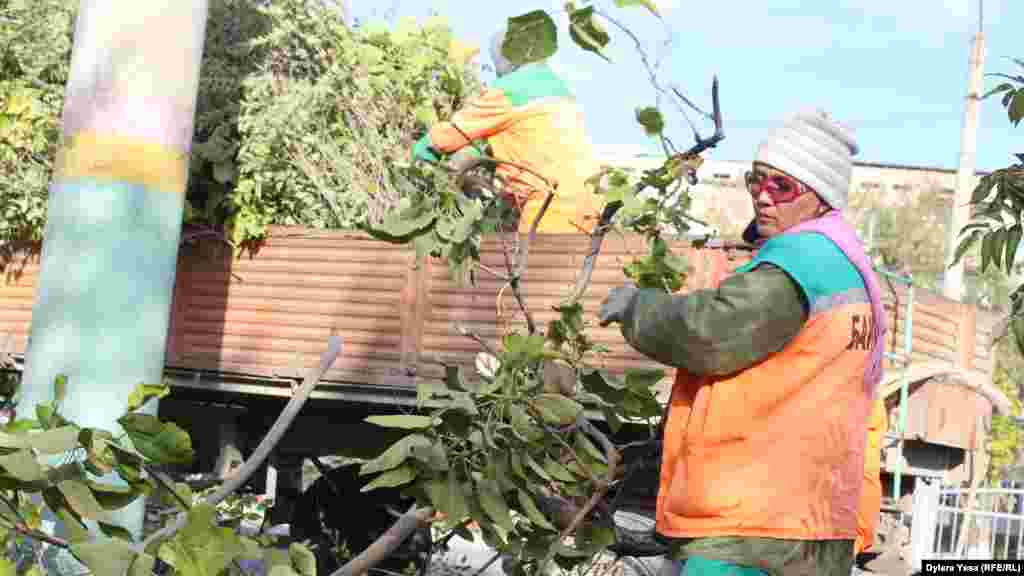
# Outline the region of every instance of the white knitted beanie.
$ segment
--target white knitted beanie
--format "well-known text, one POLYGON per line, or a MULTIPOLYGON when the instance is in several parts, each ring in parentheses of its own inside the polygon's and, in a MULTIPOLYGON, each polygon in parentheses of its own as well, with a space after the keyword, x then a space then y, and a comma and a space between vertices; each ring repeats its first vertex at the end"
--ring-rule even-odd
POLYGON ((789 117, 782 127, 776 129, 758 146, 755 161, 769 165, 796 178, 814 190, 824 202, 834 209, 842 210, 846 207, 851 180, 852 158, 859 150, 852 131, 836 122, 825 112, 819 109, 806 109, 789 117))

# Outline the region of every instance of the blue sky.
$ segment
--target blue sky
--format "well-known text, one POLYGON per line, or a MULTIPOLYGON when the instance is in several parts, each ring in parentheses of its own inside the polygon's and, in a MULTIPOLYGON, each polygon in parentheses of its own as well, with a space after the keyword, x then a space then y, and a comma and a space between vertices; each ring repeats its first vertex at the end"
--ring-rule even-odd
MULTIPOLYGON (((657 0, 664 17, 660 21, 642 8, 616 8, 611 0, 598 0, 595 4, 638 34, 650 56, 664 55, 659 75, 663 83, 677 85, 702 106, 709 108, 711 75, 719 75, 727 138, 711 156, 723 160, 749 160, 759 140, 789 112, 804 106, 821 106, 855 130, 861 150, 857 160, 953 168, 957 166, 971 35, 977 30, 978 0, 730 0, 657 0)), ((633 108, 653 103, 655 95, 631 40, 612 27, 611 64, 574 46, 562 27, 559 51, 552 64, 573 85, 595 144, 642 147, 650 143, 633 118, 633 108)), ((379 0, 372 2, 353 0, 355 19, 364 20, 422 17, 434 12, 446 16, 460 39, 482 46, 481 62, 489 63, 486 47, 490 33, 509 17, 540 7, 555 12, 559 0, 379 0)), ((1024 26, 1024 0, 986 0, 984 7, 987 56, 984 71, 1024 74, 1008 57, 1024 58, 1024 44, 1012 41, 1024 26)), ((983 101, 978 136, 977 169, 990 170, 1013 163, 1012 152, 1024 152, 1024 126, 1012 128, 997 98, 983 101)), ((670 133, 677 145, 691 143, 690 131, 680 116, 669 116, 670 133)), ((996 86, 997 79, 985 78, 986 87, 996 86)))

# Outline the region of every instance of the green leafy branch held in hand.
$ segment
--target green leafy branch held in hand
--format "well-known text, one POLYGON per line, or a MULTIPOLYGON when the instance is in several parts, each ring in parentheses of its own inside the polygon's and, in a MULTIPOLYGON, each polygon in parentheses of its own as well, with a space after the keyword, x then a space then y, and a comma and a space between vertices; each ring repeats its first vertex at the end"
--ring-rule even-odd
MULTIPOLYGON (((425 194, 414 189, 399 211, 381 227, 367 226, 379 238, 400 243, 414 243, 420 256, 458 252, 464 259, 448 263, 463 272, 482 270, 510 285, 526 319, 526 330, 508 330, 496 348, 463 327, 460 331, 481 345, 474 374, 457 365, 447 365, 445 382, 419 381, 417 392, 418 414, 371 416, 367 421, 406 434, 361 469, 368 490, 396 487, 415 497, 421 509, 437 512, 433 522, 469 540, 475 537, 465 526, 475 523, 484 541, 513 562, 504 564, 520 574, 548 573, 553 564, 565 569, 582 566, 617 542, 616 530, 607 508, 598 506, 623 474, 622 450, 590 419, 600 413, 613 436, 626 422, 654 426, 664 411, 656 398, 656 385, 666 376, 661 370, 630 370, 620 378, 595 367, 594 357, 600 350, 589 337, 582 302, 604 236, 613 229, 647 238, 650 252, 625 266, 624 274, 641 286, 672 292, 679 290, 686 277, 686 262, 669 251, 664 235, 685 233, 691 225, 689 190, 705 151, 723 139, 717 80, 713 86, 715 135, 704 140, 697 133, 694 147, 677 152, 666 134, 666 123, 657 106, 637 110, 636 118, 645 132, 665 146, 667 161, 655 169, 640 172, 608 166, 588 180, 604 197, 605 208, 591 236, 592 243, 574 289, 555 310, 559 316, 545 327, 537 326, 518 288, 537 227, 535 220, 526 239, 504 242, 506 271, 482 268, 477 251, 482 234, 504 230, 508 224, 500 191, 505 184, 493 169, 503 160, 482 154, 472 162, 453 167, 443 161, 421 169, 453 177, 462 187, 425 194), (472 182, 473 195, 466 193, 466 182, 472 182)), ((546 58, 557 51, 556 22, 542 9, 508 19, 503 55, 516 65, 546 58)), ((570 37, 584 50, 600 53, 610 40, 593 5, 580 8, 568 3, 570 37)), ((616 2, 620 5, 644 5, 656 13, 650 2, 616 2)), ((536 217, 542 219, 552 192, 536 217)), ((676 88, 675 96, 692 106, 676 88)))

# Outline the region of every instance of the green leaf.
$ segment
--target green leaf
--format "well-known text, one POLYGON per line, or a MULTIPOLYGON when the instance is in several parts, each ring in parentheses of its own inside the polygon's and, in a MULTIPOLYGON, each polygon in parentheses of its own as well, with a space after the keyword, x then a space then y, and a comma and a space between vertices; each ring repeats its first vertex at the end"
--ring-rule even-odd
POLYGON ((78 441, 86 450, 87 459, 85 463, 90 472, 101 476, 112 472, 116 463, 116 458, 110 445, 115 442, 112 434, 108 431, 89 428, 79 431, 78 441))
POLYGON ((392 469, 397 467, 411 457, 413 446, 428 447, 433 443, 428 437, 420 434, 413 434, 400 439, 393 444, 378 457, 361 465, 360 474, 367 475, 392 469))
POLYGON ((503 348, 500 359, 503 369, 512 370, 526 366, 542 359, 544 352, 545 338, 538 334, 526 336, 518 333, 513 333, 506 336, 503 340, 503 348))
POLYGON ((574 482, 576 479, 567 468, 558 462, 546 455, 544 463, 544 470, 553 478, 565 482, 574 482))
POLYGON ((1010 91, 1014 90, 1014 86, 1009 83, 1002 83, 984 94, 981 99, 983 100, 988 98, 993 95, 1003 92, 1010 91))
POLYGON ((664 370, 656 369, 627 369, 625 372, 625 382, 627 387, 635 391, 641 392, 645 392, 656 386, 659 382, 665 378, 666 374, 664 370))
POLYGON ((127 573, 137 555, 129 544, 121 540, 113 539, 111 540, 76 543, 71 545, 71 552, 97 576, 120 576, 127 573))
POLYGON ((31 433, 25 437, 29 446, 41 453, 45 455, 60 454, 79 447, 79 429, 74 426, 65 426, 49 430, 38 433, 31 433))
POLYGON ((302 576, 316 576, 316 558, 312 551, 307 547, 299 543, 291 543, 288 550, 290 562, 295 571, 302 576))
POLYGON ((523 453, 523 458, 531 470, 544 480, 550 482, 554 480, 552 476, 528 453, 523 453))
POLYGON ((521 65, 546 59, 554 55, 558 48, 557 35, 557 28, 553 19, 543 10, 539 9, 508 19, 504 41, 501 47, 501 54, 513 65, 521 65))
POLYGON ((411 429, 427 429, 435 424, 435 419, 429 416, 413 415, 382 415, 378 416, 368 416, 365 421, 379 426, 388 428, 411 429))
POLYGON ((533 443, 543 438, 544 434, 543 430, 540 426, 536 425, 524 409, 520 406, 516 404, 511 404, 508 408, 510 416, 510 423, 515 433, 526 443, 533 443))
POLYGON ((992 261, 994 256, 993 243, 994 231, 984 236, 982 243, 981 250, 982 262, 980 271, 984 273, 992 261))
POLYGON ((973 191, 970 203, 973 204, 978 204, 988 197, 996 183, 996 179, 990 175, 985 175, 978 183, 973 191))
POLYGON ((538 413, 545 422, 564 426, 574 422, 583 409, 582 405, 572 399, 559 394, 545 393, 537 396, 529 401, 529 405, 538 413))
POLYGON ((134 542, 131 533, 126 529, 120 526, 102 522, 98 522, 98 526, 102 533, 111 538, 116 538, 128 542, 134 542))
POLYGON ((128 576, 152 576, 154 573, 155 561, 155 557, 149 554, 139 554, 131 564, 128 574, 128 576))
POLYGON ((6 557, 0 556, 0 576, 16 576, 16 566, 11 560, 6 557))
POLYGON ((601 462, 607 462, 605 453, 596 447, 590 439, 582 432, 577 430, 574 434, 574 438, 577 449, 581 450, 593 458, 601 462))
POLYGON ((975 230, 969 235, 963 238, 958 246, 954 255, 954 259, 950 265, 951 266, 959 262, 962 258, 979 239, 983 237, 983 232, 980 230, 975 230))
POLYGON ((139 383, 129 395, 127 409, 129 412, 137 410, 153 399, 159 400, 169 395, 171 391, 170 386, 163 384, 158 385, 139 383))
POLYGON ((410 453, 413 458, 425 464, 431 469, 435 471, 447 471, 450 465, 444 447, 441 443, 436 443, 426 447, 417 445, 412 447, 410 453))
POLYGON ((571 11, 569 15, 570 23, 570 35, 573 41, 584 50, 593 52, 606 60, 611 61, 603 54, 602 50, 609 42, 610 38, 608 33, 595 17, 593 6, 588 6, 581 9, 571 11))
POLYGON ((617 433, 622 428, 623 424, 622 420, 615 411, 608 407, 602 407, 602 411, 605 417, 606 422, 613 434, 617 433))
POLYGON ((70 507, 78 514, 84 518, 99 520, 110 523, 110 514, 100 504, 94 496, 88 485, 84 482, 72 480, 65 480, 60 482, 57 486, 66 499, 70 507))
POLYGON ((173 538, 160 547, 159 557, 170 565, 182 576, 201 576, 219 574, 235 559, 250 552, 240 537, 229 528, 215 526, 216 514, 215 509, 207 503, 200 503, 189 511, 185 526, 173 538))
POLYGON ((391 488, 407 484, 417 477, 418 471, 413 467, 408 465, 404 465, 397 468, 392 469, 382 474, 366 485, 361 490, 361 492, 368 492, 378 488, 391 488))
POLYGON ((498 482, 494 479, 483 478, 476 483, 477 495, 481 506, 487 515, 496 523, 510 533, 513 529, 513 521, 509 509, 498 482))
POLYGON ((1022 119, 1024 119, 1024 88, 1016 91, 1008 108, 1008 115, 1011 123, 1015 126, 1019 124, 1022 119))
POLYGON ((36 482, 45 478, 45 473, 42 467, 35 457, 27 450, 19 450, 10 454, 0 456, 0 465, 8 475, 22 482, 36 482))
POLYGON ((67 389, 67 376, 63 374, 60 374, 56 376, 54 384, 54 399, 53 401, 54 405, 60 405, 66 397, 67 389))
POLYGON ((1012 273, 1017 251, 1022 237, 1022 225, 1019 223, 1010 228, 1008 231, 1005 248, 1006 252, 1005 267, 1008 273, 1012 273))
POLYGON ((661 134, 664 129, 664 121, 661 112, 655 107, 644 107, 636 109, 636 119, 643 127, 648 136, 655 136, 661 134))
POLYGON ((375 225, 368 222, 364 224, 365 231, 376 239, 397 244, 407 244, 414 239, 430 232, 434 227, 438 219, 434 212, 426 212, 411 217, 396 210, 388 213, 383 217, 380 223, 375 225))
POLYGON ((88 480, 86 482, 95 500, 106 510, 118 510, 126 506, 137 499, 143 493, 139 489, 129 486, 122 486, 114 485, 88 480))
POLYGON ((454 470, 450 470, 446 480, 433 480, 425 483, 423 487, 435 509, 445 514, 449 522, 456 523, 460 521, 469 514, 469 507, 462 486, 459 482, 454 470))
POLYGON ((615 5, 620 8, 635 6, 641 6, 646 8, 654 15, 660 17, 660 14, 654 1, 655 0, 615 0, 615 5))
POLYGON ((53 485, 42 490, 42 500, 46 505, 64 525, 69 534, 71 542, 86 542, 94 539, 84 522, 83 518, 73 510, 64 495, 53 485))
POLYGON ((157 417, 145 414, 129 413, 121 417, 118 422, 125 430, 137 451, 147 458, 159 464, 190 464, 194 456, 190 437, 185 431, 172 422, 163 423, 157 417))
POLYGON ((519 489, 517 495, 520 507, 532 523, 542 528, 552 531, 556 531, 555 527, 544 515, 537 506, 532 497, 523 490, 519 489))

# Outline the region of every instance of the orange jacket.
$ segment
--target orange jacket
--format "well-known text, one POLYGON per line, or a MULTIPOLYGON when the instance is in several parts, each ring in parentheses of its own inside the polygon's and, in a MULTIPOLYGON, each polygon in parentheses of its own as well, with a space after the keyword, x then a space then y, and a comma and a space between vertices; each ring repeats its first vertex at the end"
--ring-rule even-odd
POLYGON ((801 332, 779 352, 739 373, 725 376, 695 376, 679 369, 667 416, 657 515, 658 532, 670 537, 745 536, 811 540, 832 539, 856 539, 865 467, 864 456, 873 391, 867 388, 863 377, 870 358, 867 341, 871 312, 860 275, 837 249, 815 233, 777 236, 764 244, 750 265, 737 271, 743 273, 763 261, 778 265, 791 275, 807 296, 811 313, 801 332))
POLYGON ((881 469, 881 449, 884 436, 888 429, 888 420, 885 405, 883 399, 877 399, 874 404, 868 426, 868 436, 865 454, 864 484, 857 512, 857 537, 855 543, 855 553, 859 554, 872 547, 879 518, 883 491, 880 477, 881 469))
MULTIPOLYGON (((452 153, 479 139, 486 139, 496 158, 528 168, 557 184, 557 192, 538 228, 541 233, 572 233, 591 230, 600 207, 592 190, 584 182, 599 171, 583 122, 583 118, 567 85, 545 64, 531 64, 500 78, 491 87, 454 114, 450 120, 433 126, 428 135, 430 147, 445 153, 452 153)), ((550 188, 532 173, 503 163, 496 170, 513 186, 512 195, 522 208, 520 231, 527 232, 550 188)))

